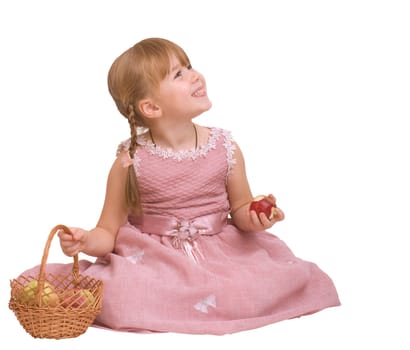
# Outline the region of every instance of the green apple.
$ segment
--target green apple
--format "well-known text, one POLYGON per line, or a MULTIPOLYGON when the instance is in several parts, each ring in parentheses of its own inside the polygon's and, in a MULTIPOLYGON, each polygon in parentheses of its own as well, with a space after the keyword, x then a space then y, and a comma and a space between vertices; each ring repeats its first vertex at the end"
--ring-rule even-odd
MULTIPOLYGON (((24 287, 20 293, 18 299, 21 303, 29 305, 35 305, 37 302, 36 297, 38 290, 38 280, 32 280, 29 284, 24 287)), ((57 294, 52 287, 48 282, 44 282, 44 287, 41 296, 41 305, 48 306, 53 306, 51 307, 57 306, 59 302, 59 298, 57 294)))
POLYGON ((77 288, 73 288, 64 293, 63 300, 61 304, 64 307, 68 307, 77 308, 86 307, 93 304, 95 302, 95 298, 90 290, 86 289, 77 288))

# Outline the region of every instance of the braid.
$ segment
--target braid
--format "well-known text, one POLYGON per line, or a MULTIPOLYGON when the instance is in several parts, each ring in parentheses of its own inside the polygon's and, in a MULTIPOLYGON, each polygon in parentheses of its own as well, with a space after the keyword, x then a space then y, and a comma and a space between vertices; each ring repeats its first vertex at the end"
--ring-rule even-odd
MULTIPOLYGON (((142 213, 137 177, 133 166, 132 165, 128 167, 126 186, 126 203, 131 212, 138 215, 142 213)), ((131 134, 131 139, 129 148, 128 152, 131 159, 134 159, 135 152, 137 147, 137 126, 138 126, 134 109, 133 105, 129 105, 129 110, 128 118, 131 134)))
POLYGON ((129 150, 129 154, 132 159, 134 158, 135 151, 137 146, 137 128, 138 124, 137 123, 133 105, 129 105, 129 112, 128 119, 130 127, 131 139, 129 150))

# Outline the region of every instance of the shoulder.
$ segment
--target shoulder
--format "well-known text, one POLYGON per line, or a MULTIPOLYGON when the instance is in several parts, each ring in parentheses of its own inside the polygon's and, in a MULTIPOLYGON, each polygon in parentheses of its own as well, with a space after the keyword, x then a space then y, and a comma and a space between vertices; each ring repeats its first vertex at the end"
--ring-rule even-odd
POLYGON ((224 136, 225 137, 231 137, 232 133, 230 130, 224 128, 218 127, 207 127, 205 128, 209 129, 211 134, 215 134, 224 136))
POLYGON ((208 140, 209 143, 214 144, 219 140, 221 140, 224 146, 228 149, 232 148, 234 150, 236 147, 236 143, 233 138, 232 131, 224 128, 217 127, 201 126, 202 129, 206 130, 206 136, 208 140))
MULTIPOLYGON (((117 147, 116 154, 117 156, 122 153, 124 152, 128 152, 131 142, 131 137, 120 142, 118 146, 117 147)), ((147 142, 147 133, 145 132, 143 132, 137 135, 137 146, 144 146, 150 143, 147 142)))
POLYGON ((232 133, 230 130, 218 127, 206 127, 209 131, 209 140, 208 144, 209 144, 211 148, 216 148, 218 144, 225 149, 226 160, 228 165, 228 174, 231 172, 236 163, 237 156, 241 157, 241 153, 239 148, 233 138, 232 133))
POLYGON ((116 154, 117 157, 121 154, 128 151, 130 146, 130 143, 131 139, 129 138, 120 143, 117 147, 116 154))
MULTIPOLYGON (((116 160, 114 161, 113 168, 128 168, 132 164, 136 172, 136 174, 139 174, 138 167, 139 169, 140 161, 140 156, 138 150, 138 146, 135 151, 134 156, 131 160, 131 158, 128 151, 129 151, 131 140, 131 138, 128 138, 120 143, 117 147, 116 154, 116 160)), ((138 136, 138 144, 140 144, 141 136, 138 136)))
POLYGON ((233 140, 232 133, 231 131, 223 128, 218 127, 206 126, 198 126, 203 140, 210 142, 214 142, 220 139, 231 141, 233 140))

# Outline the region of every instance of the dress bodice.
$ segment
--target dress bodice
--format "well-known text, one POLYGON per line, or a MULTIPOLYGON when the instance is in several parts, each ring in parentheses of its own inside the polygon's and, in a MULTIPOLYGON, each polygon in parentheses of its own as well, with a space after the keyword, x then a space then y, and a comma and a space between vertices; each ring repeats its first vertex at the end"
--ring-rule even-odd
MULTIPOLYGON (((188 219, 217 212, 229 212, 229 204, 226 189, 226 181, 234 163, 233 155, 234 151, 234 145, 230 132, 219 128, 211 128, 207 143, 202 145, 197 149, 176 152, 155 145, 143 135, 138 135, 138 146, 134 158, 134 166, 137 176, 143 210, 145 214, 168 215, 180 218, 188 219)), ((129 140, 120 144, 119 151, 127 149, 129 145, 129 140)))

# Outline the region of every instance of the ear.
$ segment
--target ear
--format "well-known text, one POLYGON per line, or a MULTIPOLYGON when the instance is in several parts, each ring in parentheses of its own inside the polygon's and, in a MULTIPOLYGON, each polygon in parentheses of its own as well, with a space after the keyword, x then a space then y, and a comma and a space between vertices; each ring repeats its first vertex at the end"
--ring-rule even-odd
POLYGON ((139 101, 138 105, 139 109, 145 118, 157 118, 161 116, 162 115, 162 111, 159 105, 155 104, 155 102, 151 99, 147 98, 140 101, 139 101))

